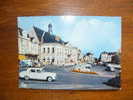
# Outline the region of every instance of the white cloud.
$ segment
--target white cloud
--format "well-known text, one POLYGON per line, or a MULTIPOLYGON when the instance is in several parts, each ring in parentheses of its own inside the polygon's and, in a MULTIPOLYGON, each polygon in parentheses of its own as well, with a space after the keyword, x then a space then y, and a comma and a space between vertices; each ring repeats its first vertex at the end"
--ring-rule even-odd
POLYGON ((61 16, 62 21, 69 23, 71 23, 75 20, 75 16, 69 16, 71 15, 67 16, 69 15, 65 16, 61 16))
POLYGON ((119 29, 116 28, 120 28, 115 25, 115 23, 111 22, 106 22, 101 20, 95 19, 88 20, 82 19, 84 20, 79 21, 75 26, 69 39, 73 45, 74 45, 81 48, 82 49, 86 50, 91 51, 95 50, 96 48, 99 49, 99 53, 101 49, 102 50, 106 50, 110 49, 111 50, 115 50, 119 48, 120 42, 120 33, 119 29))

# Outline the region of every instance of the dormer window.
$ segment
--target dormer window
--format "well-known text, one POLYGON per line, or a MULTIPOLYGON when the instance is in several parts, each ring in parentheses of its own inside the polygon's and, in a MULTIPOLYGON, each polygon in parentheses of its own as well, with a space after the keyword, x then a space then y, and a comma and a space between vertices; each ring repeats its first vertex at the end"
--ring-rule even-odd
POLYGON ((29 38, 29 34, 27 34, 27 38, 29 38))

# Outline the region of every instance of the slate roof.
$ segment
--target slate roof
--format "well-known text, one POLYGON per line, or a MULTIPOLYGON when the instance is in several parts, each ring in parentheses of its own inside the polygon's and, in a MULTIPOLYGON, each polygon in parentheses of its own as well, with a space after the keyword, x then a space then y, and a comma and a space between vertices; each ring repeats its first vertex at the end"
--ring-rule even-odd
POLYGON ((44 32, 45 31, 41 29, 34 26, 33 27, 33 28, 40 42, 41 40, 41 38, 44 32))
POLYGON ((19 27, 18 26, 19 35, 23 36, 23 29, 19 27))
POLYGON ((33 29, 34 29, 37 36, 40 42, 41 40, 41 38, 44 32, 45 32, 44 36, 43 37, 43 43, 55 43, 66 44, 68 42, 64 42, 61 38, 57 40, 55 35, 51 34, 48 32, 46 32, 43 30, 34 26, 33 25, 33 29))
POLYGON ((105 52, 105 51, 100 54, 103 54, 114 55, 118 52, 105 52))
POLYGON ((88 56, 91 55, 93 55, 93 54, 89 52, 85 54, 88 56))

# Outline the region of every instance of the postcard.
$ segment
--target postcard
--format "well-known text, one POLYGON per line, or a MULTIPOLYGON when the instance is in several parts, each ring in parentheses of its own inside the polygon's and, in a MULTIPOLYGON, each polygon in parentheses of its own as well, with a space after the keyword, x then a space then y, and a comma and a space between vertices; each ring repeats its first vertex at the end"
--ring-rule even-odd
POLYGON ((117 90, 121 88, 120 78, 121 68, 120 62, 121 50, 121 17, 117 16, 71 16, 65 15, 67 16, 23 16, 17 17, 18 43, 18 49, 19 71, 19 77, 18 75, 19 83, 19 88, 42 89, 54 89, 77 90, 117 90))

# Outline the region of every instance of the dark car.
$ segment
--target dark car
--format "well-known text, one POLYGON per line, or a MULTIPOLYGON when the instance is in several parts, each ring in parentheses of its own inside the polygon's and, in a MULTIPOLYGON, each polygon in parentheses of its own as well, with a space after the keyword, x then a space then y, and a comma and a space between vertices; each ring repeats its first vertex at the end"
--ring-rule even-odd
POLYGON ((114 67, 110 67, 108 66, 105 70, 105 71, 109 71, 114 72, 115 70, 115 68, 114 67))

